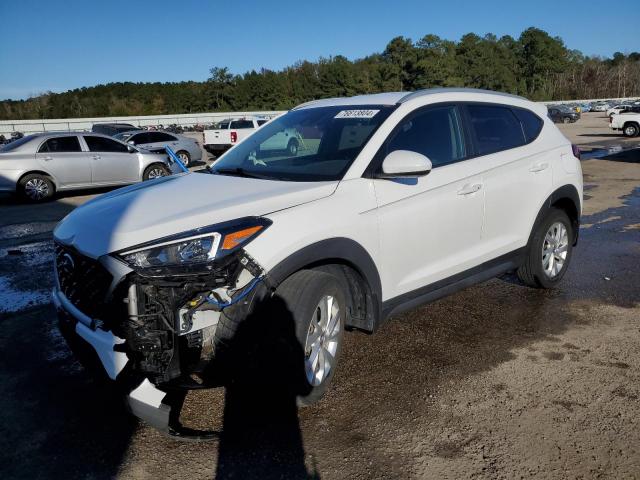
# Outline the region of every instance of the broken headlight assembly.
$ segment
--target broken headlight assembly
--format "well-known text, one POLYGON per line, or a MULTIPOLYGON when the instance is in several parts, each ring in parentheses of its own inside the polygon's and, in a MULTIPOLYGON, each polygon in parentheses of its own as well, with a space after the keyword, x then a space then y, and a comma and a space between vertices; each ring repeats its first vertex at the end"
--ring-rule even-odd
POLYGON ((160 239, 118 252, 114 255, 139 273, 145 276, 208 273, 213 267, 213 262, 226 256, 247 244, 271 225, 271 221, 260 217, 248 217, 238 220, 214 225, 160 239))

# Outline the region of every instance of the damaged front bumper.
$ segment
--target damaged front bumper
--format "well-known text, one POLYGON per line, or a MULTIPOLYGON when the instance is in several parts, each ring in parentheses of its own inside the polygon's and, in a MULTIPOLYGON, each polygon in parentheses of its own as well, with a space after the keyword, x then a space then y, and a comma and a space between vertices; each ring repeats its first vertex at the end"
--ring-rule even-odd
POLYGON ((180 392, 195 388, 205 388, 218 385, 210 375, 217 348, 216 331, 223 310, 241 301, 250 305, 251 298, 248 294, 264 279, 264 270, 241 249, 206 273, 177 276, 143 277, 109 255, 96 260, 84 256, 71 247, 56 244, 56 284, 51 296, 58 312, 60 330, 78 359, 90 370, 114 383, 123 394, 132 413, 157 429, 178 436, 185 436, 179 425, 180 392))

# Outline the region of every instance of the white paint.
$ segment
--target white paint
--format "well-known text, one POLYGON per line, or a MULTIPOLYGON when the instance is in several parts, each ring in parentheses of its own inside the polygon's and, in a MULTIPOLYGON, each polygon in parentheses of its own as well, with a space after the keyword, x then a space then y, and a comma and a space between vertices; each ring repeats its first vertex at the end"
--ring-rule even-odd
POLYGON ((90 344, 94 349, 98 355, 109 377, 114 381, 129 360, 124 352, 115 352, 113 347, 117 344, 121 344, 126 341, 118 337, 109 332, 100 329, 92 330, 83 324, 79 322, 76 325, 76 333, 90 344))
POLYGON ((159 408, 164 397, 167 393, 157 389, 146 377, 141 384, 128 395, 137 400, 155 408, 159 408))

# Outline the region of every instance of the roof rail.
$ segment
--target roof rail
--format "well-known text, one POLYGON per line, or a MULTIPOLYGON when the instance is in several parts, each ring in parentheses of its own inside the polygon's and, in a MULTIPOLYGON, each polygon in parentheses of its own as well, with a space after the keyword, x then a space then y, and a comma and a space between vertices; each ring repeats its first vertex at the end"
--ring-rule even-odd
POLYGON ((525 97, 502 92, 498 92, 490 90, 470 88, 454 88, 444 87, 442 88, 432 88, 419 90, 412 92, 410 92, 399 100, 398 104, 404 103, 415 98, 438 93, 478 93, 509 97, 527 100, 525 97))

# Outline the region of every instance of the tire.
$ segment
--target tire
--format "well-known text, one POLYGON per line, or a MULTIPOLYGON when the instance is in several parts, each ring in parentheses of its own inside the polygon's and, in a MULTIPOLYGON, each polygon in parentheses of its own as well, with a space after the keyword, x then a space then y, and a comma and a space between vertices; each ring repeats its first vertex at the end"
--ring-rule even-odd
POLYGON ((297 395, 298 404, 302 406, 308 406, 318 401, 327 390, 335 372, 341 350, 346 314, 346 294, 337 278, 328 273, 315 270, 302 270, 290 276, 277 289, 275 295, 283 301, 290 312, 295 324, 296 337, 299 345, 303 350, 304 360, 305 385, 304 393, 297 395), (314 320, 320 315, 320 304, 325 302, 327 298, 332 298, 336 315, 328 319, 326 329, 320 335, 319 343, 313 343, 314 329, 318 329, 318 324, 314 320), (311 357, 316 349, 316 345, 318 353, 316 365, 319 367, 322 360, 326 360, 325 366, 330 365, 328 372, 314 371, 314 364, 311 357), (331 329, 332 320, 336 321, 335 326, 331 329))
POLYGON ((21 197, 30 202, 42 202, 51 199, 55 192, 55 187, 50 178, 45 175, 39 174, 28 174, 21 178, 18 184, 18 191, 21 197))
POLYGON ((629 137, 636 137, 640 133, 640 129, 638 124, 634 123, 626 123, 623 128, 623 132, 624 136, 629 137))
POLYGON ((187 151, 183 150, 181 150, 176 153, 176 154, 180 159, 185 166, 186 167, 190 166, 191 158, 190 160, 190 155, 187 151))
POLYGON ((518 276, 521 281, 530 287, 547 289, 555 287, 563 278, 570 263, 572 255, 574 234, 572 224, 567 214, 560 209, 552 208, 538 226, 532 236, 526 258, 517 271, 518 276), (562 230, 559 225, 563 226, 565 234, 561 234, 562 230), (550 252, 544 256, 543 249, 550 252), (566 253, 563 259, 562 253, 566 253), (549 238, 552 241, 550 245, 549 238), (554 244, 556 241, 557 248, 554 244))
POLYGON ((567 124, 571 122, 571 119, 568 117, 564 117, 563 120, 562 120, 564 124, 567 124))
POLYGON ((295 139, 291 139, 288 143, 287 148, 287 152, 292 156, 296 156, 298 152, 298 146, 299 148, 298 141, 295 139))
POLYGON ((145 170, 143 174, 143 181, 151 180, 162 177, 162 176, 166 176, 170 175, 169 169, 163 164, 156 163, 148 166, 145 170))

